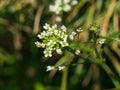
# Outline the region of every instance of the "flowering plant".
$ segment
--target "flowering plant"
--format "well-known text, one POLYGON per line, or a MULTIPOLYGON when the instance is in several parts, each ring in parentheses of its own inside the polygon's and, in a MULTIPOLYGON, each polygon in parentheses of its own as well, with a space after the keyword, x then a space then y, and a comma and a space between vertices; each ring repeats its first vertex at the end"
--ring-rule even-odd
MULTIPOLYGON (((113 41, 119 41, 119 39, 114 39, 114 35, 109 36, 105 36, 103 32, 104 32, 105 27, 103 28, 95 24, 91 24, 89 27, 85 28, 83 24, 84 30, 82 29, 80 25, 76 24, 79 22, 77 22, 70 27, 73 29, 71 31, 69 28, 70 26, 66 24, 69 24, 70 20, 74 20, 73 18, 75 14, 79 12, 74 9, 72 13, 67 17, 66 21, 62 20, 62 18, 63 14, 68 12, 73 9, 72 8, 73 6, 78 4, 78 1, 76 0, 54 0, 55 2, 55 4, 49 6, 49 11, 54 13, 54 15, 53 16, 55 20, 54 23, 57 23, 51 26, 50 24, 46 23, 43 26, 43 31, 39 34, 37 36, 40 40, 35 42, 36 46, 40 48, 44 48, 43 52, 44 54, 45 59, 47 57, 53 58, 55 57, 52 57, 54 52, 61 56, 58 61, 53 65, 48 65, 46 71, 50 71, 50 72, 58 70, 59 71, 63 71, 63 78, 66 77, 67 77, 67 70, 69 66, 79 66, 79 64, 82 66, 81 64, 85 64, 87 63, 92 64, 91 67, 91 68, 95 67, 96 68, 95 70, 97 71, 99 66, 101 67, 109 74, 110 69, 109 69, 105 63, 105 59, 103 55, 105 49, 108 43, 110 43, 113 41), (65 24, 61 26, 64 22, 65 24), (72 27, 72 26, 76 26, 74 27, 72 27), (76 12, 74 13, 75 10, 76 12), (73 19, 70 19, 71 18, 73 19)), ((114 78, 110 77, 113 81, 114 85, 116 82, 112 79, 114 78)), ((84 25, 89 24, 89 20, 88 23, 84 23, 86 24, 84 25)), ((77 8, 79 7, 80 9, 80 3, 77 8)), ((64 83, 66 79, 62 81, 64 83)), ((94 71, 90 71, 93 72, 94 74, 94 71)), ((89 12, 92 13, 92 12, 93 11, 89 12)), ((115 35, 118 36, 118 35, 119 34, 115 35)), ((80 22, 79 19, 78 21, 80 22)), ((66 18, 65 16, 64 18, 66 18)), ((63 86, 64 88, 64 85, 63 86)))
MULTIPOLYGON (((67 46, 67 50, 71 52, 71 51, 76 55, 80 55, 80 49, 82 49, 79 45, 81 44, 75 41, 75 37, 81 33, 79 32, 83 32, 84 31, 80 28, 79 28, 74 31, 73 31, 69 34, 67 33, 67 29, 63 24, 59 29, 56 24, 51 27, 48 23, 44 23, 46 24, 43 27, 44 30, 45 28, 45 31, 43 31, 39 34, 37 36, 41 41, 42 42, 37 41, 35 42, 36 46, 40 48, 44 48, 44 51, 43 52, 45 57, 52 57, 53 52, 55 51, 56 53, 61 55, 62 54, 64 49, 66 49, 67 46)), ((97 28, 98 30, 97 26, 93 25, 90 25, 92 26, 87 30, 89 30, 93 37, 90 38, 92 39, 90 39, 92 43, 91 45, 95 45, 97 43, 101 45, 104 44, 105 40, 106 39, 101 39, 94 37, 99 34, 97 32, 97 28), (92 27, 96 27, 96 29, 92 28, 92 27), (96 32, 93 32, 94 31, 96 32)), ((90 49, 91 48, 89 47, 88 48, 91 50, 88 50, 88 51, 90 55, 94 54, 91 52, 94 52, 94 50, 98 49, 96 48, 90 49)), ((56 67, 52 66, 48 66, 50 67, 47 67, 47 71, 53 70, 56 67)), ((82 41, 81 43, 83 43, 82 41)), ((89 46, 89 43, 88 45, 89 46)))

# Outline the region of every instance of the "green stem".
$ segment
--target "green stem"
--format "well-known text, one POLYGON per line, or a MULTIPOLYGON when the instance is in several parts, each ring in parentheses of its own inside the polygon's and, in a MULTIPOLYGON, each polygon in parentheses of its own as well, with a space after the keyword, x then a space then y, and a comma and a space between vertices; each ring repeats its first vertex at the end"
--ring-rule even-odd
POLYGON ((67 90, 67 80, 68 72, 68 68, 66 67, 63 71, 63 72, 62 76, 63 74, 62 79, 61 86, 61 90, 67 90))

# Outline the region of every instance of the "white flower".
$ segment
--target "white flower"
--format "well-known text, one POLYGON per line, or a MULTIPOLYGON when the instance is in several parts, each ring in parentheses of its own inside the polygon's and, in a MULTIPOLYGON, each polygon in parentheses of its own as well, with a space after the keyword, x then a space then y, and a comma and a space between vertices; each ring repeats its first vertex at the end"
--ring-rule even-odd
POLYGON ((67 42, 68 35, 64 35, 63 37, 63 41, 66 42, 67 42))
POLYGON ((72 41, 74 39, 74 35, 69 35, 69 37, 72 41))
MULTIPOLYGON (((59 14, 63 11, 67 12, 70 11, 72 6, 77 4, 78 3, 77 0, 72 0, 74 1, 70 0, 55 0, 55 4, 54 5, 50 5, 49 8, 50 11, 55 13, 58 14, 59 14)), ((59 18, 59 20, 60 20, 60 19, 59 18)))
POLYGON ((75 31, 79 32, 82 32, 83 30, 84 29, 80 28, 75 31))
POLYGON ((37 41, 36 43, 35 41, 35 45, 38 47, 40 47, 44 48, 45 46, 45 44, 43 43, 41 43, 37 41))
POLYGON ((55 5, 61 5, 63 0, 55 0, 55 5))
POLYGON ((76 55, 79 55, 80 54, 80 50, 77 49, 75 52, 76 55))
POLYGON ((55 69, 55 67, 53 66, 47 66, 47 70, 45 71, 50 71, 55 69))
POLYGON ((75 36, 77 33, 73 31, 71 34, 71 35, 75 36))
POLYGON ((70 0, 63 0, 65 4, 71 3, 70 2, 70 0))
POLYGON ((60 13, 62 9, 63 8, 57 5, 54 6, 55 11, 53 11, 57 14, 61 14, 60 13))
POLYGON ((65 41, 60 41, 60 43, 62 46, 63 47, 70 45, 65 41))
POLYGON ((71 31, 71 35, 70 33, 69 37, 72 41, 73 40, 75 35, 77 34, 77 33, 73 31, 72 33, 71 31))
POLYGON ((47 46, 51 47, 52 48, 56 43, 56 42, 52 40, 49 40, 48 44, 47 42, 47 46))
POLYGON ((105 43, 105 39, 101 39, 99 42, 99 44, 104 44, 105 43))
POLYGON ((50 25, 46 23, 44 23, 46 24, 42 27, 47 30, 50 28, 50 25))
MULTIPOLYGON (((59 14, 61 12, 62 8, 61 6, 60 8, 60 4, 56 4, 54 5, 50 5, 49 10, 52 12, 56 12, 54 13, 59 14)), ((58 1, 59 1, 60 0, 58 0, 58 1)))
POLYGON ((58 66, 58 70, 60 71, 66 68, 64 67, 66 66, 58 66))
POLYGON ((63 26, 62 24, 61 28, 65 33, 67 29, 64 25, 63 26))
POLYGON ((43 53, 45 54, 45 57, 52 57, 52 48, 46 48, 43 53))
POLYGON ((60 38, 62 38, 61 35, 62 37, 61 33, 63 33, 59 30, 56 30, 58 31, 54 34, 60 38))
POLYGON ((44 30, 42 33, 37 35, 37 36, 39 39, 43 39, 46 35, 46 32, 44 30))
POLYGON ((57 27, 57 25, 55 23, 52 27, 52 29, 56 29, 57 27))
POLYGON ((67 12, 71 10, 71 6, 67 4, 66 4, 63 9, 66 13, 67 12))
POLYGON ((59 16, 57 16, 56 19, 57 22, 61 22, 62 20, 63 19, 59 16))
POLYGON ((35 45, 38 47, 41 47, 41 43, 37 41, 36 43, 35 41, 35 45))
MULTIPOLYGON (((50 71, 56 69, 54 66, 47 66, 46 69, 47 67, 46 71, 50 71)), ((58 67, 58 71, 63 71, 61 70, 65 69, 65 66, 58 66, 57 69, 58 67)))
POLYGON ((62 54, 62 50, 61 49, 57 49, 56 51, 58 54, 62 54))
POLYGON ((74 5, 78 4, 78 1, 76 0, 72 0, 72 3, 70 4, 74 5))
POLYGON ((67 42, 67 39, 68 35, 65 37, 64 37, 63 41, 66 42, 67 42))
POLYGON ((49 8, 49 9, 52 13, 54 11, 53 8, 54 10, 54 5, 50 5, 49 8))
POLYGON ((72 41, 74 38, 74 36, 73 35, 69 35, 69 37, 72 41))
POLYGON ((37 47, 41 47, 45 49, 44 50, 43 52, 45 57, 51 57, 53 52, 55 51, 59 54, 62 54, 62 48, 68 46, 69 45, 68 42, 67 38, 68 36, 66 30, 67 32, 67 29, 64 25, 62 26, 58 29, 56 24, 50 27, 50 25, 46 23, 44 26, 43 26, 46 31, 41 32, 39 35, 36 36, 40 39, 41 39, 41 42, 35 42, 35 43, 37 47))
POLYGON ((59 31, 60 30, 55 29, 57 30, 54 30, 54 34, 57 35, 59 31))
POLYGON ((63 39, 66 38, 67 38, 67 37, 66 33, 62 32, 61 32, 59 36, 59 37, 63 39))

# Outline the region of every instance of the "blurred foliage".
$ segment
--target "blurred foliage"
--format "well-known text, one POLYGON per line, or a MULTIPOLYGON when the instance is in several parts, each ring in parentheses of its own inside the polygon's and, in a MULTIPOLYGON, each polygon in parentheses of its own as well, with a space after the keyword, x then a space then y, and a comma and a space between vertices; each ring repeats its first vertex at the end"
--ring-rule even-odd
POLYGON ((55 24, 56 14, 49 12, 49 5, 55 1, 53 0, 0 0, 0 90, 61 90, 65 90, 66 87, 69 90, 105 90, 103 89, 112 90, 120 90, 120 31, 120 0, 78 0, 79 3, 73 7, 71 11, 67 13, 65 12, 62 13, 61 16, 63 20, 61 23, 56 23, 59 25, 63 24, 67 27, 70 32, 77 28, 81 27, 85 30, 90 29, 97 29, 94 27, 88 28, 93 24, 98 24, 100 29, 98 33, 99 33, 101 38, 106 38, 107 42, 104 44, 100 50, 100 54, 99 58, 95 58, 93 61, 94 54, 92 57, 93 51, 95 46, 93 46, 89 43, 83 43, 75 44, 79 42, 93 41, 90 40, 91 32, 84 31, 77 36, 74 44, 70 44, 74 51, 74 49, 77 45, 83 52, 86 51, 83 55, 85 56, 76 57, 72 52, 65 51, 64 56, 61 56, 54 54, 52 58, 44 58, 42 53, 43 49, 37 49, 34 43, 37 40, 36 35, 42 31, 42 27, 46 22, 51 24, 55 24), (64 64, 69 66, 65 71, 61 72, 54 71, 46 72, 46 66, 51 65, 59 66, 64 64), (104 61, 104 64, 97 59, 103 59, 100 61, 104 61), (92 53, 89 56, 88 53, 92 53), (101 56, 104 58, 100 58, 101 56))

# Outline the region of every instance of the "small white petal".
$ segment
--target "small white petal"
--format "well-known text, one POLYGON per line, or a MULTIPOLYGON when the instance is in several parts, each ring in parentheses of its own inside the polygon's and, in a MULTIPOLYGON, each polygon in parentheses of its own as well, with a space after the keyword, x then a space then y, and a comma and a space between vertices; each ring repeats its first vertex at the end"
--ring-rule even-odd
POLYGON ((74 36, 73 35, 69 35, 70 40, 73 40, 74 38, 74 36))
POLYGON ((45 71, 50 71, 55 69, 55 67, 53 66, 47 66, 47 70, 45 71))
POLYGON ((70 45, 68 43, 64 41, 60 41, 60 43, 62 46, 63 47, 70 45))
POLYGON ((35 44, 37 47, 41 47, 41 46, 40 42, 36 41, 38 42, 35 42, 35 44))
POLYGON ((72 0, 72 3, 70 4, 74 5, 78 4, 78 1, 76 0, 72 0))
POLYGON ((58 54, 62 54, 62 50, 61 49, 57 49, 56 51, 58 54))
POLYGON ((55 5, 54 10, 55 8, 55 13, 57 14, 61 14, 60 13, 62 9, 63 8, 57 5, 55 5))
POLYGON ((43 43, 41 43, 37 41, 36 43, 35 41, 35 45, 38 47, 40 47, 44 48, 45 46, 45 44, 43 43))
POLYGON ((79 32, 82 32, 83 30, 84 29, 80 28, 75 31, 79 32))
POLYGON ((52 57, 52 48, 46 48, 43 52, 46 58, 47 57, 52 57))
POLYGON ((99 44, 104 44, 105 43, 105 39, 101 39, 99 42, 99 44))
POLYGON ((52 12, 56 11, 54 9, 54 5, 50 5, 49 8, 50 11, 52 12))
POLYGON ((63 0, 65 4, 71 3, 70 2, 70 0, 63 0))
POLYGON ((71 34, 72 36, 73 34, 73 36, 77 34, 77 33, 73 31, 71 34))
POLYGON ((71 6, 67 4, 66 4, 63 9, 66 13, 67 12, 71 10, 71 6))
POLYGON ((76 50, 75 53, 77 55, 81 54, 80 53, 80 50, 76 50))
POLYGON ((61 28, 65 33, 67 29, 64 25, 63 26, 62 24, 61 28))
POLYGON ((46 23, 44 23, 46 24, 42 27, 47 30, 50 28, 50 25, 46 23))
POLYGON ((37 36, 39 39, 43 39, 46 35, 46 32, 44 31, 42 32, 40 32, 42 33, 37 35, 37 36))
POLYGON ((58 66, 58 70, 60 71, 66 68, 64 67, 66 66, 58 66))
POLYGON ((55 0, 55 4, 57 5, 61 5, 62 4, 62 0, 55 0))
POLYGON ((56 16, 56 21, 59 22, 63 21, 62 20, 62 18, 58 16, 57 18, 56 16))
POLYGON ((52 29, 56 29, 57 27, 57 25, 55 23, 52 27, 52 29))

